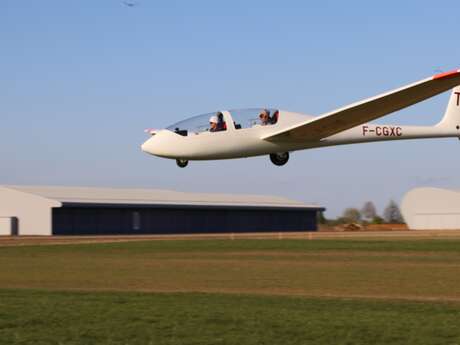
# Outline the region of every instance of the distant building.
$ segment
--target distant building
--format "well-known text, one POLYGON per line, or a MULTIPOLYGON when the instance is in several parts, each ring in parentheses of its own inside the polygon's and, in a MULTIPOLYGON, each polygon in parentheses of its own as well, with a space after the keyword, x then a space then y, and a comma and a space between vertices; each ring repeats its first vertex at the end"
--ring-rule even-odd
POLYGON ((42 186, 0 186, 0 235, 96 235, 137 234, 175 234, 276 231, 315 231, 317 227, 317 213, 326 210, 316 205, 310 205, 280 197, 253 195, 189 193, 151 189, 136 189, 42 186))
POLYGON ((410 229, 418 230, 449 229, 460 229, 460 191, 436 188, 417 188, 410 191, 405 195, 401 204, 401 211, 405 221, 410 229))

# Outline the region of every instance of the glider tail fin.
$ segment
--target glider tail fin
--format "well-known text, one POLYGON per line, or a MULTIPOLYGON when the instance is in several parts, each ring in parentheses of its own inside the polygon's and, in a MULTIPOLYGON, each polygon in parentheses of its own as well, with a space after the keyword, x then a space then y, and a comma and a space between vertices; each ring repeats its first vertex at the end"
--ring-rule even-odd
POLYGON ((460 129, 456 126, 460 126, 460 86, 456 86, 453 90, 444 116, 437 126, 442 127, 448 129, 456 130, 460 129))

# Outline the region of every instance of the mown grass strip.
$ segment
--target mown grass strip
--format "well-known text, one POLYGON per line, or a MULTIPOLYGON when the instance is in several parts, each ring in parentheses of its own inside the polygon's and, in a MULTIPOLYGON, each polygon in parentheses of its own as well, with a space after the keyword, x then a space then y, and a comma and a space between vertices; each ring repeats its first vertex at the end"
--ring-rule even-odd
POLYGON ((28 254, 33 249, 34 253, 59 252, 66 252, 70 250, 81 253, 94 251, 95 247, 101 252, 109 252, 113 250, 121 251, 152 252, 185 252, 244 251, 265 250, 282 251, 286 250, 293 251, 331 250, 354 251, 372 251, 387 252, 404 251, 423 252, 427 251, 436 252, 451 252, 460 253, 460 240, 452 239, 408 240, 404 239, 396 240, 352 240, 348 239, 334 240, 304 240, 300 239, 292 240, 263 240, 246 239, 242 240, 189 240, 151 241, 145 240, 137 242, 95 243, 27 246, 0 247, 0 252, 12 252, 28 254))
POLYGON ((460 300, 460 253, 456 250, 460 241, 413 241, 407 242, 355 241, 261 241, 249 240, 245 241, 154 241, 121 243, 14 247, 2 248, 0 252, 0 288, 31 288, 55 290, 118 291, 248 293, 271 295, 282 295, 364 297, 418 300, 460 300))

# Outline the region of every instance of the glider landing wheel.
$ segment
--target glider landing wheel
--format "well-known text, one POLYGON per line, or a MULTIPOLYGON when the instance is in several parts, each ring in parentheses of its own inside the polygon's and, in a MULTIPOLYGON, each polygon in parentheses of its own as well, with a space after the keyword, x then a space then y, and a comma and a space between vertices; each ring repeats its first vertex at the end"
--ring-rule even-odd
POLYGON ((281 153, 274 153, 270 154, 270 159, 272 163, 278 166, 282 166, 286 164, 288 162, 289 158, 289 152, 283 152, 281 153))
POLYGON ((188 160, 178 159, 177 158, 176 163, 180 168, 185 168, 188 164, 188 160))

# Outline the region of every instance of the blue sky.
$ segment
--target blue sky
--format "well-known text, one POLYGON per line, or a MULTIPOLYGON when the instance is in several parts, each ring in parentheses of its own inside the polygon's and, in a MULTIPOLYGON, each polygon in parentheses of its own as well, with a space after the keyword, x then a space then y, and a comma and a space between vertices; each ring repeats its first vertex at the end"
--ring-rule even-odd
MULTIPOLYGON (((143 128, 165 126, 189 116, 221 109, 266 106, 313 114, 318 114, 423 78, 435 73, 460 67, 460 47, 458 38, 460 3, 456 1, 392 1, 380 2, 358 1, 165 1, 139 0, 136 7, 128 7, 115 0, 44 1, 2 0, 0 6, 0 152, 2 158, 0 184, 50 184, 160 188, 189 191, 274 194, 308 202, 316 202, 328 208, 327 217, 338 216, 347 206, 361 207, 366 200, 375 201, 380 213, 391 197, 399 202, 406 191, 417 186, 460 187, 459 141, 452 139, 365 144, 295 152, 287 165, 281 168, 273 166, 266 157, 212 162, 192 162, 187 169, 178 169, 173 161, 150 157, 140 152, 139 145, 146 139, 143 128)), ((429 125, 438 121, 444 112, 449 94, 444 94, 421 104, 381 119, 381 123, 429 125)))

